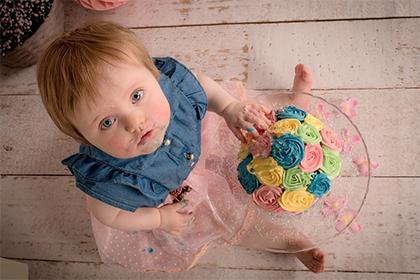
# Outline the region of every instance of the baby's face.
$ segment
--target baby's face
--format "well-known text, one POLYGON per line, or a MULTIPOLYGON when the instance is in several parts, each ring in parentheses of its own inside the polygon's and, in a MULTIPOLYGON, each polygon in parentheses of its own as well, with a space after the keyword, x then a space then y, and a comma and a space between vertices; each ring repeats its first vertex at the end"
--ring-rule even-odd
POLYGON ((80 102, 76 108, 74 124, 82 135, 93 145, 110 155, 119 158, 129 158, 154 152, 161 144, 170 120, 170 109, 169 104, 156 79, 150 71, 144 66, 136 66, 120 62, 103 67, 104 76, 97 81, 99 94, 93 103, 80 102))

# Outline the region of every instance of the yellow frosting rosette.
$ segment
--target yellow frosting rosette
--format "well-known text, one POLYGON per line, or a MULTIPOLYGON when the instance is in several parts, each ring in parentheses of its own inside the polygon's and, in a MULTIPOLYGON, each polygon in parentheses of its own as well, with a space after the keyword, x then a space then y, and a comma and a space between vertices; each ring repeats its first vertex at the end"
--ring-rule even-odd
POLYGON ((279 137, 286 133, 296 134, 298 127, 302 124, 299 120, 291 118, 287 118, 289 119, 283 119, 276 122, 272 125, 271 129, 274 134, 278 137, 279 137))
POLYGON ((304 123, 307 123, 311 125, 317 129, 319 131, 325 127, 324 123, 320 120, 309 113, 307 113, 305 119, 304 118, 304 123))
POLYGON ((256 158, 251 161, 247 166, 248 171, 256 176, 260 183, 269 186, 280 186, 283 180, 284 169, 280 166, 277 163, 271 156, 266 158, 256 158))
POLYGON ((241 142, 240 146, 240 150, 237 156, 237 159, 240 161, 244 160, 250 153, 248 149, 248 145, 245 143, 241 142))
POLYGON ((283 209, 287 211, 294 212, 301 212, 305 210, 310 207, 313 203, 315 199, 315 196, 308 192, 303 188, 300 189, 292 191, 284 191, 281 197, 278 198, 278 202, 283 209))

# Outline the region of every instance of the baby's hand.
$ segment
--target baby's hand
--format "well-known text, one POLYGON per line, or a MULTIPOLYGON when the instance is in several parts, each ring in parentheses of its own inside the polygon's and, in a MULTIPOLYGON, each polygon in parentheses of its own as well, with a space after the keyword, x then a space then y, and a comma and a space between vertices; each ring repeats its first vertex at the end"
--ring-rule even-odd
POLYGON ((171 204, 163 206, 158 208, 160 215, 161 219, 161 223, 159 227, 160 228, 172 234, 178 235, 190 225, 191 225, 195 218, 192 212, 190 213, 181 214, 181 209, 188 206, 188 202, 184 200, 178 203, 171 204))
POLYGON ((266 107, 260 104, 251 102, 247 103, 236 101, 234 101, 227 106, 223 111, 222 114, 228 126, 234 134, 240 141, 245 142, 245 138, 240 130, 242 129, 251 133, 254 137, 258 136, 257 128, 266 130, 271 125, 271 121, 266 116, 271 113, 266 107))

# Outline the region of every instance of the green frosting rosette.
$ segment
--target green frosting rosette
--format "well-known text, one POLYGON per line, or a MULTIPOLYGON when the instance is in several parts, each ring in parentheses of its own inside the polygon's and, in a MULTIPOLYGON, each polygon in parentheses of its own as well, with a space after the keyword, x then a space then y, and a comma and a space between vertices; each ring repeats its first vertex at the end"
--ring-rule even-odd
POLYGON ((302 125, 298 127, 297 132, 297 134, 305 143, 315 145, 313 144, 317 144, 321 142, 322 138, 318 130, 313 126, 307 123, 303 123, 302 125))
POLYGON ((323 162, 320 168, 321 172, 325 174, 331 179, 332 179, 338 176, 340 172, 341 166, 341 159, 339 154, 331 150, 324 146, 322 146, 323 156, 323 162))
POLYGON ((295 167, 290 169, 286 170, 283 180, 283 188, 289 191, 293 191, 302 188, 306 187, 311 180, 311 175, 302 171, 300 168, 295 167))

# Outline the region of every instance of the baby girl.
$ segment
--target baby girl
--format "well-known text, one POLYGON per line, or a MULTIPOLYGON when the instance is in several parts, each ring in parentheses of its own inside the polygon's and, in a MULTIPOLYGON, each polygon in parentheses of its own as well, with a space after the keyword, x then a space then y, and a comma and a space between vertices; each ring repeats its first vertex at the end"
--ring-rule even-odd
MULTIPOLYGON (((91 215, 93 231, 101 258, 106 263, 118 264, 137 271, 179 271, 191 268, 208 248, 228 244, 270 250, 293 248, 298 259, 313 272, 321 272, 324 268, 324 253, 303 236, 284 240, 277 238, 282 229, 258 215, 237 180, 232 168, 209 168, 210 155, 214 155, 223 144, 217 141, 219 135, 231 131, 239 140, 243 140, 243 130, 258 136, 257 129, 266 129, 270 125, 269 110, 255 102, 241 102, 211 79, 200 73, 195 74, 177 60, 168 57, 152 58, 134 33, 124 27, 108 22, 97 22, 78 28, 63 35, 51 44, 39 62, 37 76, 40 94, 50 116, 59 129, 80 143, 80 151, 62 161, 75 177, 77 187, 86 194, 88 208, 91 215), (261 236, 259 228, 264 228, 273 233, 261 236), (226 121, 222 125, 214 126, 221 120, 226 121)), ((305 105, 308 101, 306 96, 297 92, 310 92, 313 76, 305 66, 297 65, 295 69, 294 92, 286 102, 305 105)), ((234 162, 236 151, 219 155, 217 162, 234 162)))

